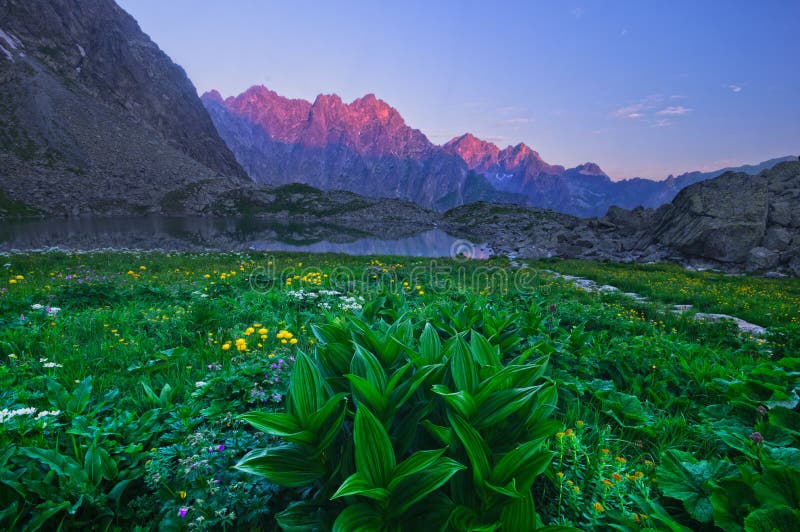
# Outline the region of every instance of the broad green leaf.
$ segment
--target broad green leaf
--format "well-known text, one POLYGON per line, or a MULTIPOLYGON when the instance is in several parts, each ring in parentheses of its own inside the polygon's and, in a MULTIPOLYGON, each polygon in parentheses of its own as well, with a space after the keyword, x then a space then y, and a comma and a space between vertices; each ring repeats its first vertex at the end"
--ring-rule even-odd
POLYGON ((388 398, 370 382, 366 379, 360 376, 352 374, 344 375, 350 383, 355 397, 370 408, 376 411, 379 415, 383 416, 388 406, 388 398))
POLYGON ((453 434, 452 430, 446 427, 440 426, 432 423, 429 419, 424 419, 421 424, 425 428, 438 440, 445 445, 451 445, 453 441, 453 434))
POLYGON ((443 532, 448 529, 448 525, 452 511, 454 506, 452 500, 439 489, 412 506, 402 516, 402 526, 401 530, 415 532, 443 532))
POLYGON ((501 514, 502 525, 504 530, 534 531, 538 529, 537 516, 531 491, 528 489, 518 498, 514 499, 503 507, 501 514))
POLYGON ((386 389, 388 379, 385 371, 379 360, 370 352, 365 349, 356 343, 355 352, 351 364, 351 373, 357 375, 366 379, 378 392, 383 393, 386 389))
POLYGON ((515 480, 511 479, 513 480, 504 486, 495 485, 488 481, 485 484, 486 487, 495 492, 504 496, 511 498, 519 498, 524 496, 517 487, 515 480))
POLYGON ((317 452, 322 452, 326 450, 341 429, 347 412, 347 396, 344 394, 337 394, 319 411, 312 418, 312 424, 314 431, 317 436, 315 440, 317 452), (328 404, 332 405, 330 410, 328 404), (336 413, 337 406, 339 410, 336 413))
POLYGON ((103 477, 108 480, 112 480, 116 479, 119 473, 117 463, 104 448, 98 446, 97 451, 100 458, 103 477))
POLYGON ((800 471, 782 467, 767 469, 762 475, 759 481, 754 484, 753 489, 758 500, 765 506, 786 506, 794 508, 800 508, 800 471))
POLYGON ((301 447, 294 444, 290 444, 281 446, 252 451, 243 457, 236 465, 236 469, 261 476, 279 485, 289 487, 300 487, 308 485, 322 477, 325 473, 325 468, 319 458, 310 454, 307 448, 301 447))
POLYGON ((546 469, 552 458, 552 453, 541 448, 541 443, 537 441, 531 441, 520 445, 505 454, 495 466, 490 477, 491 482, 497 485, 504 485, 516 478, 521 489, 529 489, 534 479, 546 469))
POLYGON ((473 359, 471 351, 468 345, 465 341, 462 335, 458 335, 447 350, 450 357, 450 367, 454 383, 458 391, 465 391, 471 393, 475 392, 479 382, 478 368, 476 367, 476 363, 473 359))
POLYGON ((92 388, 92 377, 89 376, 78 384, 78 385, 72 393, 67 406, 67 412, 73 416, 82 414, 88 405, 90 399, 92 388))
POLYGON ((406 373, 414 366, 409 362, 402 366, 393 373, 384 390, 385 394, 392 394, 400 383, 403 381, 406 373))
POLYGON ((309 422, 308 428, 311 432, 316 433, 322 428, 322 426, 334 416, 338 416, 340 410, 346 406, 347 398, 347 393, 338 393, 327 400, 323 406, 312 416, 309 422))
POLYGON ((278 523, 284 532, 310 532, 315 531, 330 530, 331 526, 325 519, 319 506, 315 503, 304 501, 291 503, 286 509, 275 516, 278 523))
POLYGON ((517 388, 495 392, 488 396, 486 400, 478 406, 477 414, 474 419, 475 428, 480 429, 494 425, 494 424, 504 420, 522 408, 532 409, 532 404, 535 398, 535 394, 542 388, 542 385, 526 388, 517 388))
POLYGON ((116 483, 112 489, 108 493, 108 498, 116 505, 118 505, 121 497, 128 486, 134 479, 125 479, 116 483))
POLYGON ((430 323, 426 323, 424 330, 419 339, 420 347, 420 353, 425 359, 428 364, 435 364, 441 361, 441 356, 442 348, 441 341, 438 334, 434 328, 430 323))
POLYGON ((335 493, 330 497, 332 499, 354 495, 358 495, 381 502, 388 500, 390 493, 386 488, 380 487, 376 487, 371 484, 360 473, 356 472, 345 480, 335 493))
POLYGON ((451 515, 451 519, 450 524, 453 529, 460 532, 493 532, 501 529, 502 523, 498 521, 486 524, 481 522, 476 512, 471 508, 461 505, 457 505, 454 509, 451 515))
POLYGON ((477 412, 477 406, 475 401, 469 392, 463 391, 451 392, 445 385, 437 384, 432 387, 432 391, 443 398, 452 409, 461 416, 467 419, 471 419, 477 412))
POLYGON ((68 509, 71 505, 69 501, 64 501, 60 503, 57 503, 53 501, 46 501, 36 506, 31 513, 32 513, 33 518, 22 527, 23 532, 33 532, 38 530, 51 518, 60 512, 68 509))
POLYGON ((489 450, 485 442, 478 432, 461 416, 448 412, 447 415, 450 423, 462 444, 471 463, 473 476, 476 485, 480 487, 489 477, 490 469, 488 456, 489 450))
POLYGON ((369 504, 363 503, 353 505, 349 506, 342 511, 334 522, 333 528, 333 532, 378 532, 382 530, 383 522, 381 515, 376 508, 369 504))
POLYGON ((800 510, 784 507, 775 507, 773 508, 765 508, 754 511, 745 519, 744 528, 746 532, 774 532, 795 531, 800 530, 800 510))
POLYGON ((311 417, 325 402, 328 396, 324 380, 317 367, 311 359, 303 352, 298 352, 291 376, 289 389, 288 408, 289 412, 295 414, 301 426, 305 425, 311 417))
POLYGON ((301 426, 296 416, 288 413, 276 413, 256 411, 252 411, 239 416, 239 419, 244 420, 256 429, 262 432, 276 436, 284 437, 298 443, 310 444, 313 440, 313 434, 307 431, 303 431, 301 426))
POLYGON ((710 487, 708 482, 715 478, 723 478, 736 473, 737 467, 719 460, 697 461, 691 454, 673 450, 664 454, 657 475, 658 484, 666 496, 681 500, 689 515, 701 523, 710 523, 713 516, 713 509, 710 499, 710 487))
POLYGON ((421 450, 414 453, 402 462, 396 466, 392 474, 392 479, 389 485, 390 491, 394 485, 405 477, 418 472, 428 467, 437 461, 437 459, 443 455, 446 449, 441 449, 437 450, 421 450))
POLYGON ((419 470, 403 477, 395 483, 390 484, 390 517, 399 517, 414 504, 439 488, 460 470, 466 469, 465 465, 448 458, 439 458, 423 470, 419 470))
POLYGON ((390 395, 390 404, 396 410, 405 404, 408 400, 417 390, 435 371, 439 370, 443 367, 440 363, 435 365, 429 365, 418 368, 414 373, 412 378, 399 383, 397 387, 390 395))
POLYGON ((389 436, 381 423, 364 405, 358 407, 355 415, 354 430, 355 456, 356 468, 373 487, 387 487, 396 464, 394 452, 389 436))
POLYGON ((490 343, 485 337, 473 329, 470 334, 470 344, 471 350, 476 361, 482 366, 497 367, 501 365, 500 357, 498 348, 490 343))

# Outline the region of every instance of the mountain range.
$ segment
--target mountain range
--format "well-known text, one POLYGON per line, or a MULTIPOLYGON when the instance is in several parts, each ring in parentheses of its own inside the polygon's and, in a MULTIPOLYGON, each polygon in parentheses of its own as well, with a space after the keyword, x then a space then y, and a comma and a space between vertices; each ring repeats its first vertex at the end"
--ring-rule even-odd
POLYGON ((223 98, 215 91, 200 97, 185 72, 142 32, 135 20, 111 0, 0 0, 0 216, 161 214, 242 215, 288 226, 298 223, 344 227, 382 236, 418 233, 439 225, 452 233, 487 241, 497 253, 530 257, 553 256, 645 261, 659 260, 698 261, 732 270, 767 271, 774 268, 800 275, 800 220, 796 214, 800 193, 800 164, 795 156, 729 171, 690 173, 660 181, 641 179, 614 181, 591 161, 573 168, 549 164, 523 143, 503 149, 467 133, 440 146, 406 124, 399 112, 371 94, 347 104, 335 95, 321 95, 313 102, 286 99, 263 87, 254 87, 236 97, 223 98))
POLYGON ((437 147, 422 132, 407 125, 398 111, 371 93, 346 104, 338 95, 319 95, 314 102, 286 98, 263 86, 253 86, 241 94, 223 99, 218 91, 209 91, 201 97, 220 134, 252 178, 258 182, 273 184, 301 182, 323 189, 345 189, 369 196, 397 197, 439 210, 480 200, 528 205, 584 217, 604 215, 611 206, 629 207, 656 207, 670 201, 684 187, 730 170, 742 171, 753 174, 793 157, 776 159, 753 166, 730 168, 708 173, 692 172, 660 181, 638 178, 614 181, 595 163, 589 162, 572 168, 546 163, 538 153, 523 143, 503 149, 467 133, 437 147))

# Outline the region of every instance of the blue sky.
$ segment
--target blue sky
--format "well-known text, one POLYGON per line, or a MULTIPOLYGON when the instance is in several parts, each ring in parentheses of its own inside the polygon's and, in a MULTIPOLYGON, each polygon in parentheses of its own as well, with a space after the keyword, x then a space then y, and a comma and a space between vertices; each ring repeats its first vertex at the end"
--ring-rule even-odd
POLYGON ((337 93, 347 101, 371 92, 398 109, 408 124, 423 131, 433 142, 440 143, 468 131, 502 146, 525 141, 549 163, 569 166, 595 161, 615 179, 637 176, 656 178, 696 169, 707 170, 800 153, 800 77, 798 31, 800 1, 658 1, 652 0, 564 2, 536 1, 352 1, 330 2, 242 0, 117 0, 141 26, 186 71, 201 93, 216 87, 224 96, 235 95, 255 84, 263 84, 283 95, 313 100, 318 93, 337 93))

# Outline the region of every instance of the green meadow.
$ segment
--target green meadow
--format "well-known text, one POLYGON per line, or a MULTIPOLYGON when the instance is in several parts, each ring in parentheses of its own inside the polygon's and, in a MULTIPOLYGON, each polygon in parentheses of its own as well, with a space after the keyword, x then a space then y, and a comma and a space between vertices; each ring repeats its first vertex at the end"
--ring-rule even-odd
POLYGON ((671 265, 640 266, 573 261, 537 262, 514 269, 502 258, 479 261, 304 254, 50 253, 0 256, 0 528, 30 530, 440 530, 800 530, 800 281, 690 272, 671 265), (768 328, 764 337, 743 336, 733 324, 700 322, 670 311, 675 303, 694 305, 698 311, 728 313, 768 328), (650 302, 637 302, 618 293, 592 294, 543 272, 542 268, 580 276, 644 295, 650 302))

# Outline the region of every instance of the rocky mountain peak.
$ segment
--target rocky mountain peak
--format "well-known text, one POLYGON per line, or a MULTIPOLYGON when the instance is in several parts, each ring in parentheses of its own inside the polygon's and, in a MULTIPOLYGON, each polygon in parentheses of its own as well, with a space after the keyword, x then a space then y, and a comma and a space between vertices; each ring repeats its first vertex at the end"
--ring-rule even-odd
POLYGON ((462 158, 466 163, 470 169, 480 172, 485 172, 493 165, 497 164, 500 150, 495 144, 478 138, 469 132, 463 135, 452 139, 446 143, 443 147, 446 151, 462 158))

